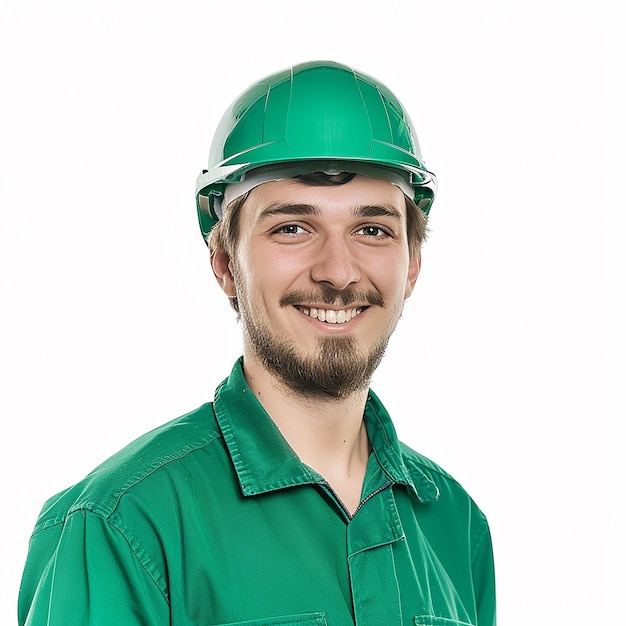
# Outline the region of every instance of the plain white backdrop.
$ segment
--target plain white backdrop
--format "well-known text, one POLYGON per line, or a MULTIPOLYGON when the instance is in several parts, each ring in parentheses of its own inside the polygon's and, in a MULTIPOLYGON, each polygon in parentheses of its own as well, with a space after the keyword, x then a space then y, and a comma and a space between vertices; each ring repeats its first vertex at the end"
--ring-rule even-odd
POLYGON ((621 389, 623 385, 623 198, 619 192, 624 71, 617 43, 620 17, 615 3, 599 1, 313 1, 5 0, 0 7, 0 192, 1 487, 0 624, 14 624, 16 599, 30 532, 45 499, 74 482, 134 437, 207 401, 240 352, 239 330, 226 300, 214 282, 195 217, 194 180, 205 164, 214 127, 226 107, 250 82, 293 63, 330 58, 353 66, 387 83, 411 113, 427 164, 439 176, 440 192, 431 214, 431 236, 425 248, 422 274, 373 385, 390 410, 402 439, 446 468, 465 485, 491 521, 497 564, 500 624, 508 626, 621 623, 624 542, 621 389))

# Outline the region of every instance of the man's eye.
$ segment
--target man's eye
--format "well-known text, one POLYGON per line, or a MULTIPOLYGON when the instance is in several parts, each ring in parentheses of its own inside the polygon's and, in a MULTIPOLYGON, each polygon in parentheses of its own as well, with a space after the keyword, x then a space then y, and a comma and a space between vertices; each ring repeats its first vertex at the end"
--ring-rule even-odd
POLYGON ((381 238, 379 237, 389 236, 388 232, 382 228, 377 226, 365 226, 357 231, 357 233, 361 234, 368 237, 381 238))
POLYGON ((279 227, 273 232, 277 234, 297 235, 306 232, 302 227, 295 224, 287 224, 279 227))

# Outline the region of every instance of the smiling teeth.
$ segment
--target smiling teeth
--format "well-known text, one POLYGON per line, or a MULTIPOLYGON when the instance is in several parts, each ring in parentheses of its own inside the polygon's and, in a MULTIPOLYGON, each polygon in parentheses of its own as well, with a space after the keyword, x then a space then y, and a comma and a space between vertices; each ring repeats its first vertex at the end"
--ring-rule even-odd
POLYGON ((298 309, 305 314, 320 321, 332 324, 341 324, 349 321, 361 313, 364 309, 363 307, 344 310, 339 310, 321 309, 302 307, 299 306, 298 309))

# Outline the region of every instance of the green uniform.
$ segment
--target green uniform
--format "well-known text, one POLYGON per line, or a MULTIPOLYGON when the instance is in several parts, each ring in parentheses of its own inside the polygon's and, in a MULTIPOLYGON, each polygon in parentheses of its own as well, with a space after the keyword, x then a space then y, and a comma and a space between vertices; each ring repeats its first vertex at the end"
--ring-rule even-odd
POLYGON ((491 542, 486 519, 460 485, 436 465, 399 443, 387 412, 373 393, 369 394, 364 417, 372 448, 358 511, 351 517, 322 477, 299 460, 250 391, 239 363, 217 390, 214 401, 147 434, 104 463, 80 483, 51 499, 44 507, 33 534, 20 593, 19 624, 62 626, 85 625, 268 625, 394 626, 404 624, 493 626, 495 622, 494 580, 491 542))

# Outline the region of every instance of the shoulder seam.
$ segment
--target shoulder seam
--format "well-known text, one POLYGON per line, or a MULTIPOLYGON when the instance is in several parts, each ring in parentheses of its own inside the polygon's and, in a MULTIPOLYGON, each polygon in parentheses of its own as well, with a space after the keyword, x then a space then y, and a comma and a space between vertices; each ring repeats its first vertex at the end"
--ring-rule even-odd
MULTIPOLYGON (((55 515, 51 517, 40 516, 32 532, 31 537, 59 525, 63 525, 69 516, 78 511, 88 511, 107 519, 115 512, 123 495, 131 488, 147 478, 157 470, 171 462, 179 460, 191 453, 211 445, 222 437, 217 429, 200 440, 179 449, 173 454, 165 454, 159 457, 149 465, 127 478, 114 490, 103 496, 104 505, 96 498, 86 498, 80 493, 71 505, 55 515)), ((70 487, 65 491, 70 491, 82 483, 78 483, 74 487, 70 487)))
POLYGON ((460 486, 459 482, 452 476, 437 464, 429 459, 409 448, 404 444, 402 444, 401 453, 404 461, 417 466, 421 471, 428 470, 432 471, 447 479, 452 481, 460 486))
POLYGON ((160 591, 169 607, 169 594, 165 582, 164 576, 158 570, 154 571, 156 567, 150 567, 150 563, 141 558, 135 541, 131 539, 126 527, 114 522, 110 516, 104 515, 99 512, 87 507, 75 507, 61 519, 51 520, 32 533, 32 537, 48 529, 65 523, 70 516, 82 512, 98 516, 108 525, 123 537, 134 557, 150 579, 160 591))
POLYGON ((91 501, 81 501, 77 502, 69 508, 66 518, 75 511, 86 509, 98 514, 108 519, 116 510, 122 497, 127 491, 147 478, 160 468, 165 466, 172 462, 179 460, 191 453, 208 446, 221 437, 220 433, 216 432, 213 436, 201 442, 190 444, 180 449, 174 454, 170 454, 159 457, 152 464, 145 468, 140 472, 133 475, 119 487, 119 489, 111 494, 113 502, 110 506, 104 507, 97 502, 91 501))
POLYGON ((132 539, 126 526, 121 524, 115 523, 110 516, 104 520, 123 537, 127 543, 135 558, 141 565, 143 569, 160 591, 168 605, 170 604, 170 599, 164 575, 158 569, 150 559, 145 560, 140 557, 136 540, 132 539))

